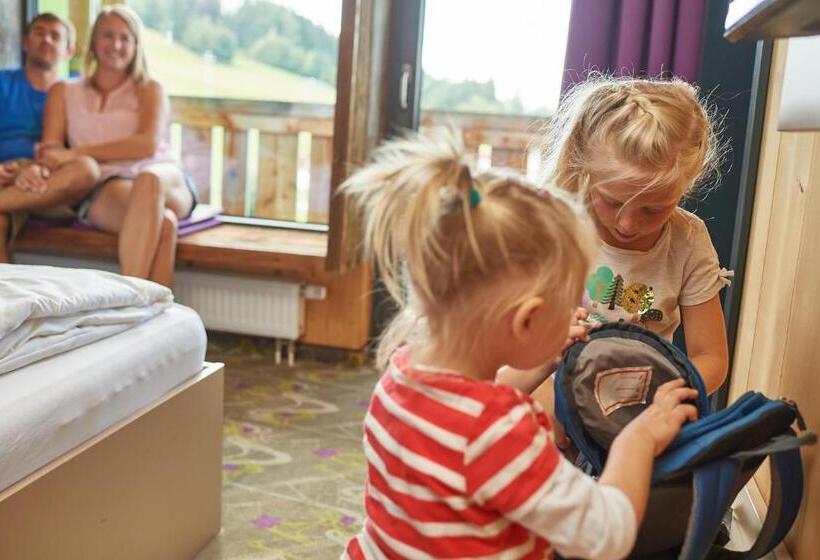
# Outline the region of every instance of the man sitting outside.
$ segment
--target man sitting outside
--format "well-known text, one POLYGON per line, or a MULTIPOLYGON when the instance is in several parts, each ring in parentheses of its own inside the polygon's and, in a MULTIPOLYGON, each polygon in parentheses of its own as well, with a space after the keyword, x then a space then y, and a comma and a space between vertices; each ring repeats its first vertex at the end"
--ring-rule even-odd
POLYGON ((43 114, 47 91, 59 78, 58 74, 61 63, 74 53, 75 32, 71 23, 51 13, 44 13, 35 17, 26 27, 22 41, 22 49, 25 55, 23 68, 0 70, 0 262, 9 262, 8 245, 22 226, 27 211, 46 212, 50 209, 75 205, 87 195, 100 175, 97 163, 91 158, 84 157, 50 169, 35 160, 35 148, 41 137, 43 114))

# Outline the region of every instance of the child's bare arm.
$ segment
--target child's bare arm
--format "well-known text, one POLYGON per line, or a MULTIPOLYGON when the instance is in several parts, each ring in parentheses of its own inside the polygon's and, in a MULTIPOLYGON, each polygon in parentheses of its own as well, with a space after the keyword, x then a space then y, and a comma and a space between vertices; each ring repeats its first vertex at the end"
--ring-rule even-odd
POLYGON ((728 346, 724 318, 719 297, 716 295, 710 300, 701 304, 692 306, 681 306, 681 312, 686 342, 688 356, 702 376, 708 394, 713 393, 724 383, 728 368, 728 346))
MULTIPOLYGON (((589 340, 588 332, 599 323, 585 323, 589 313, 583 308, 579 307, 574 311, 572 321, 569 327, 568 335, 559 355, 552 361, 528 370, 520 370, 507 366, 500 368, 496 376, 496 382, 505 385, 516 388, 525 393, 531 393, 544 384, 547 379, 555 370, 565 350, 576 341, 585 341, 589 340)), ((546 410, 552 414, 551 407, 546 410)))
POLYGON ((676 380, 660 386, 655 395, 652 405, 631 422, 626 427, 616 438, 611 448, 605 469, 599 483, 619 488, 627 497, 633 505, 638 525, 642 521, 646 506, 651 479, 653 461, 671 442, 687 420, 692 421, 697 420, 697 409, 692 405, 683 403, 696 397, 697 391, 684 386, 684 380, 676 380))
POLYGON ((637 525, 631 504, 625 493, 614 487, 600 484, 577 468, 561 455, 553 444, 542 414, 525 402, 521 402, 504 416, 508 421, 477 421, 477 425, 488 427, 477 432, 468 444, 465 467, 468 492, 476 502, 521 525, 550 541, 556 551, 566 558, 588 558, 598 560, 619 560, 627 556, 634 544, 637 533, 637 525))
POLYGON ((529 394, 541 385, 550 375, 554 371, 555 367, 554 363, 545 364, 529 370, 519 370, 508 366, 504 366, 498 370, 495 381, 500 384, 516 388, 522 392, 529 394))

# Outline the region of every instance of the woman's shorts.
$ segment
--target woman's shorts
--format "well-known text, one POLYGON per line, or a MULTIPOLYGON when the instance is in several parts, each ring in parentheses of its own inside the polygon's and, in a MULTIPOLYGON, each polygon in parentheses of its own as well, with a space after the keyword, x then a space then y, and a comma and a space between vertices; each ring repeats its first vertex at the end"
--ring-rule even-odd
MULTIPOLYGON (((80 201, 73 208, 79 221, 88 225, 93 225, 88 218, 88 213, 93 203, 99 195, 108 182, 114 179, 125 179, 132 180, 135 178, 128 176, 115 174, 107 177, 101 181, 80 201)), ((180 167, 183 177, 185 186, 192 196, 192 205, 188 212, 182 219, 188 218, 191 214, 198 203, 199 198, 196 186, 192 177, 189 173, 180 167)))

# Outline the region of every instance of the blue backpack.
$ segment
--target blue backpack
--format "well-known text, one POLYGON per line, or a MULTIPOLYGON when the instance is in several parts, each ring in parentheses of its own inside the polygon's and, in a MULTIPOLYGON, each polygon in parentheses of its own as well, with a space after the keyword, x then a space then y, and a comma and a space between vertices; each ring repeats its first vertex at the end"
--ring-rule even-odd
POLYGON ((749 391, 727 408, 712 413, 701 377, 686 356, 669 342, 638 326, 611 322, 591 331, 589 341, 576 343, 569 348, 556 372, 555 385, 556 415, 580 453, 576 463, 593 476, 600 476, 612 441, 624 426, 650 404, 658 385, 682 377, 699 392, 695 403, 700 419, 684 426, 679 435, 655 462, 648 506, 631 558, 679 558, 685 560, 700 560, 708 558, 757 559, 771 551, 787 534, 799 510, 803 488, 803 476, 799 446, 816 441, 815 435, 808 432, 798 438, 791 427, 795 420, 802 431, 806 428, 795 403, 783 400, 772 400, 759 393, 749 391), (722 549, 718 540, 721 524, 734 499, 766 457, 771 457, 771 491, 768 512, 757 540, 748 552, 736 552, 722 549))

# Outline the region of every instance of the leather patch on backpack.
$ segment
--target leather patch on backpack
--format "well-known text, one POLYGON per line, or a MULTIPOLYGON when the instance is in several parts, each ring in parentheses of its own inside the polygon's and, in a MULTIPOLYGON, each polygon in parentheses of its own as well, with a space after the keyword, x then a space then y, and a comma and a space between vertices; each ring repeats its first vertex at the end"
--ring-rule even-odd
POLYGON ((595 399, 605 416, 623 407, 639 404, 645 404, 649 389, 652 376, 652 366, 628 367, 614 368, 597 373, 595 381, 595 399))

